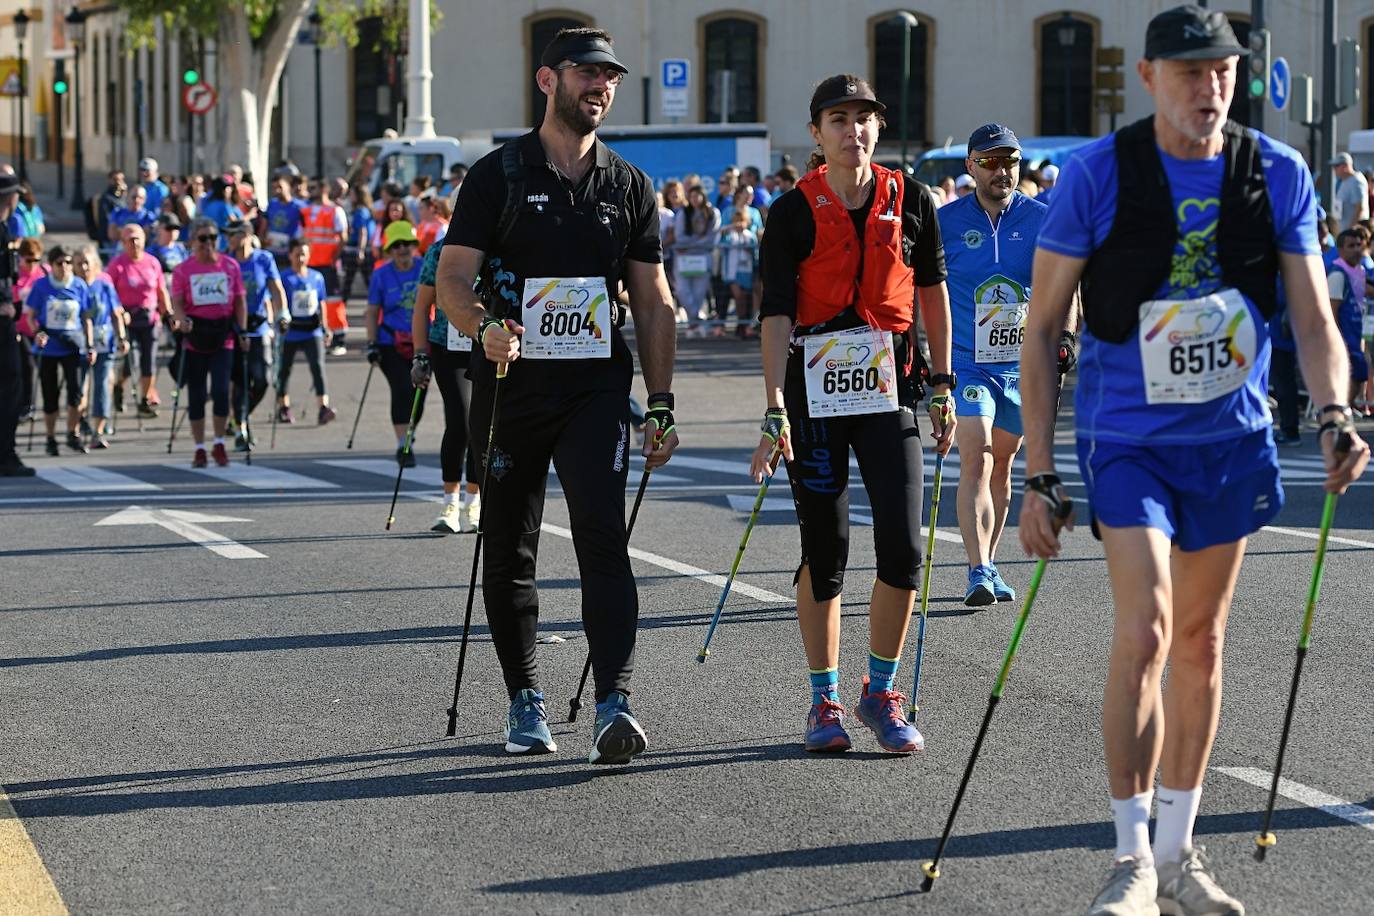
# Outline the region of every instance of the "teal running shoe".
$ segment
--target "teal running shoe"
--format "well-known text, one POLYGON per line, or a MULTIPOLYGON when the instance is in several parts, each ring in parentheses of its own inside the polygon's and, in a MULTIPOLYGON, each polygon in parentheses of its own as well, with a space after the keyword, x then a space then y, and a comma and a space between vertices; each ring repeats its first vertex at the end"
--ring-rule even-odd
POLYGON ((505 752, 512 754, 542 754, 558 751, 549 729, 543 693, 530 689, 522 689, 511 704, 507 722, 505 752))
POLYGON ((646 750, 648 741, 644 731, 630 711, 626 695, 618 691, 612 691, 605 701, 597 704, 597 713, 593 729, 593 747, 588 759, 591 764, 626 764, 635 756, 646 750))

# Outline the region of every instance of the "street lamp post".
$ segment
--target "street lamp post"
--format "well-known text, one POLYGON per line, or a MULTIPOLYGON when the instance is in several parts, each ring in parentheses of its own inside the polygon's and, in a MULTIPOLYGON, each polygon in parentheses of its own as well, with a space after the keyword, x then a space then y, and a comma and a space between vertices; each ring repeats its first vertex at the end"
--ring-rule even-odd
POLYGON ((24 104, 27 91, 26 78, 26 63, 24 47, 28 24, 32 20, 22 8, 14 15, 13 20, 19 51, 19 136, 18 173, 21 180, 26 180, 26 136, 24 104))
POLYGON ((1072 103, 1071 80, 1071 64, 1069 51, 1075 43, 1076 35, 1076 23, 1070 13, 1066 12, 1061 16, 1057 30, 1063 63, 1064 101, 1064 114, 1063 119, 1065 134, 1072 134, 1072 103))
POLYGON ((911 77, 911 31, 919 24, 914 15, 906 11, 897 13, 895 18, 901 22, 903 27, 903 47, 900 95, 901 127, 900 131, 901 145, 901 154, 900 167, 903 172, 907 170, 910 125, 909 120, 910 81, 911 77))
POLYGON ((321 59, 321 50, 323 18, 317 6, 308 18, 309 32, 314 49, 315 93, 315 158, 316 162, 315 175, 320 180, 324 179, 323 148, 321 59))
POLYGON ((71 205, 73 209, 82 209, 85 205, 84 182, 84 161, 81 114, 81 91, 84 84, 79 75, 81 64, 81 48, 83 43, 86 14, 77 6, 73 6, 65 18, 67 40, 72 44, 74 52, 74 65, 72 79, 72 93, 74 97, 74 130, 75 138, 73 196, 71 205))

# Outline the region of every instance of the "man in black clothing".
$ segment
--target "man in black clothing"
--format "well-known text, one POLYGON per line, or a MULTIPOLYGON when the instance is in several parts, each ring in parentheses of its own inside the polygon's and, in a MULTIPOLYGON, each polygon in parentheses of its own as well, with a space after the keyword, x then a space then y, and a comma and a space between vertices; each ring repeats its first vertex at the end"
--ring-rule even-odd
POLYGON ((13 302, 12 288, 16 263, 13 242, 5 225, 14 210, 19 194, 19 180, 14 174, 0 174, 0 477, 34 476, 34 470, 23 464, 14 448, 22 386, 21 358, 16 328, 16 308, 13 302))
POLYGON ((614 56, 609 35, 595 28, 561 31, 544 51, 535 79, 548 98, 542 126, 476 162, 463 183, 438 270, 437 301, 452 324, 474 340, 471 430, 488 447, 480 529, 485 539, 483 597, 511 703, 505 749, 512 754, 554 752, 534 661, 538 606, 535 565, 549 463, 552 459, 567 498, 583 590, 583 618, 595 677, 597 712, 590 763, 626 763, 648 744, 627 703, 639 608, 627 550, 624 499, 630 444, 628 401, 634 362, 620 332, 617 296, 622 284, 628 289, 648 396, 645 454, 647 467, 664 465, 676 446, 671 385, 675 343, 674 308, 661 261, 657 206, 651 182, 594 137, 627 70, 614 56), (482 296, 472 291, 480 272, 482 296))

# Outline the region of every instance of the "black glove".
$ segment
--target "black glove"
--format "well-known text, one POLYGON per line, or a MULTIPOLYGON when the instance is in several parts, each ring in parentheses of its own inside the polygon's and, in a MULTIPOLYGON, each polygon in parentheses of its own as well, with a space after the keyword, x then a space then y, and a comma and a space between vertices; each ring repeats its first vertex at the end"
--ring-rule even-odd
POLYGON ((1056 531, 1069 517, 1073 511, 1073 502, 1057 474, 1038 474, 1026 479, 1024 486, 1024 494, 1028 497, 1033 494, 1042 499, 1050 506, 1056 531))
POLYGON ((1077 366, 1078 360, 1076 335, 1072 332, 1066 330, 1061 333, 1057 357, 1057 366, 1059 375, 1065 376, 1077 366))
POLYGON ((790 439, 790 425, 786 408, 767 408, 764 419, 760 429, 764 437, 768 438, 776 448, 781 439, 785 437, 790 439))
POLYGON ((675 430, 675 422, 672 411, 674 400, 672 394, 655 394, 650 396, 648 408, 645 412, 645 423, 654 422, 656 429, 654 440, 656 444, 664 439, 675 430))
POLYGON ((412 384, 418 388, 427 386, 432 372, 429 355, 423 352, 417 352, 413 359, 410 374, 412 384))
POLYGON ((381 356, 379 345, 375 342, 369 342, 366 349, 366 358, 368 362, 373 365, 379 365, 381 356))

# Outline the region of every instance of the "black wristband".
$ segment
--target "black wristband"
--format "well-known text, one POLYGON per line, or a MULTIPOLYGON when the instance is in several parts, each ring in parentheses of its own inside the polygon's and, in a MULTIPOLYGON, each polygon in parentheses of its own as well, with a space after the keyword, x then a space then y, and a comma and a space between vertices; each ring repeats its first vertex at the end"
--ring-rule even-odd
POLYGON ((657 407, 665 407, 671 411, 675 409, 675 396, 670 392, 660 392, 658 393, 650 394, 648 398, 648 405, 650 408, 657 407))
POLYGON ((430 360, 429 354, 422 351, 417 351, 413 357, 413 361, 421 361, 428 363, 430 360))
POLYGON ((1319 412, 1319 416, 1323 416, 1329 412, 1337 412, 1341 413, 1348 418, 1353 419, 1353 411, 1351 406, 1333 403, 1322 407, 1319 412))

